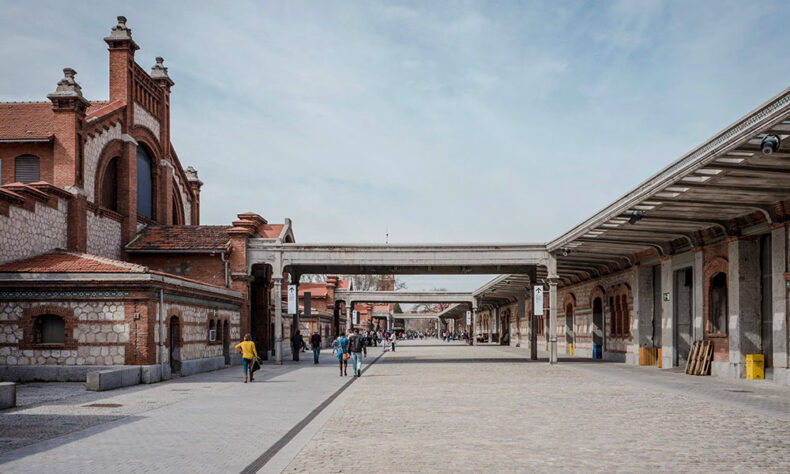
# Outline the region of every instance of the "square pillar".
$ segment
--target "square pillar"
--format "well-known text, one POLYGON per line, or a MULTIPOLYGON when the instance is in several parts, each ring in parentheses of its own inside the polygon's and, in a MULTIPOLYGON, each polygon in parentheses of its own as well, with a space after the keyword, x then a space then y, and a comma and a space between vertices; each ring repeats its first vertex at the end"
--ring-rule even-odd
POLYGON ((737 240, 730 242, 728 248, 728 322, 729 346, 729 376, 737 378, 745 378, 745 354, 761 353, 761 307, 760 268, 760 249, 759 240, 750 238, 737 240))
POLYGON ((653 268, 650 266, 636 266, 634 271, 633 311, 634 315, 631 328, 632 342, 632 352, 626 355, 626 362, 631 364, 638 365, 642 351, 653 347, 652 321, 654 311, 654 297, 653 292, 654 288, 653 273, 653 268))
POLYGON ((671 257, 667 257, 661 260, 661 313, 662 363, 662 367, 667 369, 672 368, 675 358, 676 344, 674 340, 674 306, 673 281, 674 275, 671 257))
POLYGON ((787 269, 787 230, 785 226, 772 230, 771 237, 771 267, 772 289, 773 335, 773 349, 774 381, 781 384, 790 385, 790 370, 788 362, 788 335, 787 312, 787 291, 784 275, 787 269))
POLYGON ((520 328, 521 322, 525 317, 526 313, 526 296, 525 292, 519 292, 517 296, 516 326, 515 341, 515 346, 520 348, 520 340, 521 332, 520 328))
POLYGON ((705 286, 704 263, 704 250, 701 248, 694 252, 692 271, 693 275, 693 305, 692 336, 694 341, 700 341, 704 340, 704 324, 705 318, 704 309, 705 299, 704 290, 705 286))
POLYGON ((274 304, 275 316, 275 331, 274 356, 276 364, 282 364, 283 360, 283 341, 282 318, 282 276, 272 276, 272 300, 274 304))

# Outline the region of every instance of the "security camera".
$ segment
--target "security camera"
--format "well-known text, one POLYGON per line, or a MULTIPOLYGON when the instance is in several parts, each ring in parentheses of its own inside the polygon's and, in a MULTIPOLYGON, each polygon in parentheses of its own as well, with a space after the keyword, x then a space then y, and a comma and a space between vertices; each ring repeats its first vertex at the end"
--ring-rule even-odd
POLYGON ((511 285, 511 281, 508 279, 509 280, 505 280, 505 283, 509 285, 510 283, 511 285))
POLYGON ((628 222, 631 225, 633 225, 644 217, 644 211, 640 210, 634 210, 631 215, 628 222))
POLYGON ((562 255, 563 256, 567 256, 571 253, 571 249, 567 247, 561 249, 562 255))
POLYGON ((762 140, 761 145, 762 155, 770 155, 773 153, 778 151, 781 142, 780 138, 774 135, 766 135, 762 140))

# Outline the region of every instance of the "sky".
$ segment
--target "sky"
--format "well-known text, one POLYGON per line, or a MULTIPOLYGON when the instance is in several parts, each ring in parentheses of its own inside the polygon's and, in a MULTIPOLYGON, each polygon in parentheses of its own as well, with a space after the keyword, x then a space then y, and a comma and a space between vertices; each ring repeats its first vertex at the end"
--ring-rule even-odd
MULTIPOLYGON (((108 55, 104 41, 119 14, 126 16, 140 49, 135 58, 147 71, 161 55, 175 84, 171 97, 171 139, 184 166, 195 166, 205 184, 201 194, 201 224, 229 224, 238 213, 252 211, 275 223, 291 217, 297 242, 542 242, 552 240, 637 186, 642 181, 790 85, 790 63, 782 46, 790 44, 790 1, 594 1, 490 2, 466 1, 365 2, 347 1, 228 2, 0 1, 0 100, 46 100, 67 66, 74 68, 87 99, 108 99, 108 55)), ((408 277, 409 289, 440 287, 471 290, 489 277, 408 277)))

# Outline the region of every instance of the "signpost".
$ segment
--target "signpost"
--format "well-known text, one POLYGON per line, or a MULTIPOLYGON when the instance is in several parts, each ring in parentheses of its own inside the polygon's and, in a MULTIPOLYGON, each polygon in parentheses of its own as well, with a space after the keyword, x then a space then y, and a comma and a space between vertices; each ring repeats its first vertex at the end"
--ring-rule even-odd
POLYGON ((288 287, 288 314, 297 314, 297 300, 298 302, 297 293, 297 286, 294 284, 290 284, 288 287))
POLYGON ((535 285, 533 289, 533 315, 538 316, 542 316, 544 313, 544 290, 542 285, 535 285))
POLYGON ((357 325, 359 324, 359 314, 357 310, 353 310, 352 315, 352 324, 357 325))
POLYGON ((471 311, 466 311, 466 325, 469 326, 472 324, 472 315, 471 311))

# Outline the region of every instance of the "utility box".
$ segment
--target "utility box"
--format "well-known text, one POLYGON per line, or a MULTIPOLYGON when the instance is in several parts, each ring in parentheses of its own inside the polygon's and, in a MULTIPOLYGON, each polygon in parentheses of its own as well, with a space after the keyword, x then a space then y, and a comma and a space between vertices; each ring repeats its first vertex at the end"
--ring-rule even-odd
POLYGON ((593 347, 593 358, 596 359, 602 359, 602 345, 598 344, 594 344, 593 347))
POLYGON ((569 355, 574 355, 573 343, 569 343, 568 345, 569 355))
POLYGON ((759 380, 764 379, 764 354, 746 354, 746 378, 753 380, 759 380))

